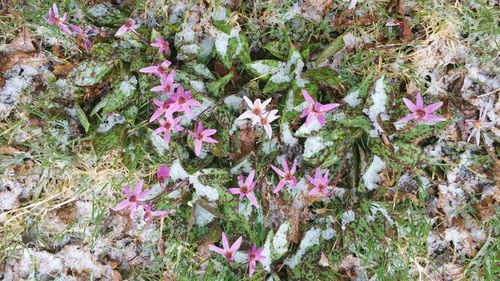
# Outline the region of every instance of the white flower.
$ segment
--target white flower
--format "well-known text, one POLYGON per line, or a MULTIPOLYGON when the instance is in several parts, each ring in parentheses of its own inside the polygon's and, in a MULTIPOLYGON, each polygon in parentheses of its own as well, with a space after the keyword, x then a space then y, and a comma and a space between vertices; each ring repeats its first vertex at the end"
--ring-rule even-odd
POLYGON ((246 96, 243 97, 249 108, 250 108, 238 117, 238 120, 246 119, 250 119, 252 120, 252 124, 254 125, 260 122, 262 116, 266 114, 266 106, 271 102, 271 98, 268 99, 261 103, 261 99, 256 99, 254 103, 246 96))
POLYGON ((271 138, 272 134, 272 129, 270 123, 279 118, 280 117, 276 115, 278 112, 278 110, 271 110, 264 115, 266 116, 261 116, 260 124, 264 127, 264 129, 268 137, 271 138))

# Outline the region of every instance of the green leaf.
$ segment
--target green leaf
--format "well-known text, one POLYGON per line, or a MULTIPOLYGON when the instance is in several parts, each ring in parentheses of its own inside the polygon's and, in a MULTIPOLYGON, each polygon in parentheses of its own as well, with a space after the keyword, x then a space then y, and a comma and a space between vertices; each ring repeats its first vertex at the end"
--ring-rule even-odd
POLYGON ((391 168, 397 171, 400 171, 404 168, 414 167, 429 161, 425 155, 420 147, 416 145, 402 142, 398 141, 399 142, 394 143, 394 151, 390 148, 386 146, 382 143, 380 139, 370 139, 369 147, 372 153, 373 154, 378 156, 384 160, 384 162, 388 163, 391 168))
POLYGON ((80 86, 91 86, 96 84, 102 81, 105 76, 113 69, 114 65, 115 64, 111 61, 104 62, 92 60, 90 61, 82 61, 77 67, 73 69, 69 75, 69 79, 73 81, 75 85, 80 86))
POLYGON ((231 176, 230 176, 228 171, 224 169, 215 168, 211 168, 209 169, 204 169, 202 174, 200 174, 198 178, 201 183, 205 185, 213 186, 222 187, 231 181, 231 176))
POLYGON ((97 134, 93 140, 93 146, 97 157, 99 158, 103 156, 105 152, 116 147, 119 147, 123 141, 125 130, 125 125, 118 125, 105 134, 97 134))
POLYGON ((444 127, 448 126, 450 122, 448 121, 446 122, 441 122, 434 124, 420 124, 414 127, 400 135, 397 136, 399 140, 409 142, 416 139, 421 139, 437 135, 438 132, 442 131, 444 127))
POLYGON ((267 50, 273 55, 277 58, 281 59, 283 61, 287 59, 289 50, 289 45, 287 41, 286 43, 279 41, 272 41, 268 43, 263 47, 267 50))
POLYGON ((216 78, 208 68, 206 65, 198 63, 191 63, 187 65, 194 73, 206 79, 213 80, 217 79, 216 78))
POLYGON ((120 26, 124 24, 128 18, 128 16, 122 12, 116 7, 109 3, 101 3, 91 7, 87 10, 87 14, 88 18, 98 26, 112 26, 116 27, 120 26))
POLYGON ((367 96, 369 88, 372 83, 372 80, 374 76, 374 72, 371 72, 370 74, 363 79, 358 89, 360 98, 363 98, 367 96))
POLYGON ((332 69, 328 67, 321 67, 323 68, 310 69, 305 72, 305 77, 319 84, 325 84, 332 88, 336 88, 340 83, 341 80, 338 74, 332 69))
POLYGON ((319 64, 328 58, 332 56, 344 47, 345 45, 343 38, 343 36, 339 36, 330 43, 317 58, 316 60, 316 64, 319 64))
POLYGON ((371 131, 372 125, 371 121, 366 117, 364 116, 357 116, 353 118, 346 118, 339 121, 339 123, 349 128, 360 128, 367 133, 371 131))
POLYGON ((264 87, 263 92, 265 94, 281 91, 289 88, 290 84, 289 82, 276 82, 270 79, 270 81, 269 79, 264 87))
POLYGON ((244 34, 240 34, 239 38, 240 40, 240 47, 241 47, 240 51, 238 55, 238 60, 244 64, 250 63, 251 61, 251 59, 249 49, 248 41, 245 35, 244 34))
POLYGON ((245 65, 247 70, 255 77, 260 77, 265 75, 267 76, 273 74, 278 71, 278 68, 283 67, 284 67, 284 63, 276 60, 264 59, 266 60, 259 60, 249 63, 245 65))
POLYGON ((89 131, 90 124, 86 116, 84 110, 83 112, 82 108, 77 104, 74 105, 78 119, 83 127, 86 133, 88 133, 88 129, 89 131))
POLYGON ((219 98, 221 97, 224 91, 224 88, 229 81, 233 78, 233 74, 231 71, 230 73, 223 77, 215 81, 208 83, 207 88, 208 92, 214 96, 214 97, 219 98))
POLYGON ((107 114, 116 110, 120 108, 124 105, 135 95, 137 86, 137 80, 135 76, 132 77, 121 82, 118 86, 114 88, 113 92, 106 96, 96 105, 92 111, 91 115, 95 114, 102 109, 102 113, 106 115, 107 114))

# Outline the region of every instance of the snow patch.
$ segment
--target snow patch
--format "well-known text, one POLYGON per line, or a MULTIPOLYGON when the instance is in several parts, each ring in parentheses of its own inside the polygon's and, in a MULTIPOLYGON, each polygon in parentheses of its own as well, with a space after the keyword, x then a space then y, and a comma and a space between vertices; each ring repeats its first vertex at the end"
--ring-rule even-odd
POLYGON ((319 245, 319 239, 322 233, 321 229, 313 227, 305 233, 304 237, 301 242, 298 250, 295 255, 289 258, 285 261, 285 264, 289 266, 291 268, 293 268, 299 264, 301 259, 308 249, 315 245, 319 245))
POLYGON ((115 125, 125 123, 126 120, 125 117, 119 114, 112 113, 107 115, 105 119, 99 126, 97 130, 97 132, 101 133, 105 133, 112 129, 115 125))
POLYGON ((379 175, 379 174, 385 167, 385 163, 382 159, 377 156, 374 156, 374 158, 372 162, 366 171, 362 178, 366 187, 368 190, 372 190, 378 187, 379 175))
POLYGON ((348 95, 343 98, 343 101, 347 103, 349 106, 354 107, 358 106, 362 101, 360 97, 359 96, 359 90, 357 90, 350 92, 348 95))
POLYGON ((247 174, 253 169, 251 161, 250 162, 248 158, 245 158, 244 160, 239 163, 230 170, 231 174, 235 175, 239 175, 243 173, 245 173, 247 174))
POLYGON ((333 142, 329 141, 324 141, 321 136, 313 136, 307 138, 305 143, 304 146, 304 150, 303 157, 305 158, 309 158, 313 156, 315 154, 321 151, 328 146, 333 144, 333 142))
POLYGON ((370 137, 377 137, 379 133, 383 131, 377 120, 378 116, 380 115, 381 120, 385 121, 389 119, 385 106, 387 97, 385 90, 384 77, 382 77, 377 80, 375 84, 375 88, 371 95, 372 100, 373 104, 368 109, 364 109, 363 112, 368 115, 373 124, 375 129, 370 132, 370 137))
POLYGON ((288 251, 288 233, 290 229, 290 226, 288 222, 286 222, 280 226, 275 235, 272 242, 273 248, 273 257, 279 258, 280 257, 288 251))
POLYGON ((286 123, 281 126, 281 135, 282 141, 286 144, 290 146, 293 146, 297 144, 298 142, 297 138, 294 137, 288 123, 286 123))
POLYGON ((202 105, 195 107, 192 108, 192 115, 184 114, 180 122, 179 122, 182 126, 186 126, 190 124, 192 121, 197 119, 199 115, 214 104, 214 102, 208 98, 202 97, 200 101, 202 105))
POLYGON ((356 216, 354 212, 351 210, 347 210, 349 211, 344 212, 341 217, 341 222, 342 220, 341 226, 342 230, 344 230, 346 229, 346 225, 354 221, 356 216))
POLYGON ((244 99, 236 95, 229 95, 231 96, 227 96, 224 100, 224 103, 228 106, 236 110, 240 110, 239 109, 243 100, 244 99))
POLYGON ((197 203, 195 211, 195 224, 201 227, 205 226, 211 222, 212 222, 215 216, 205 209, 199 205, 197 203))

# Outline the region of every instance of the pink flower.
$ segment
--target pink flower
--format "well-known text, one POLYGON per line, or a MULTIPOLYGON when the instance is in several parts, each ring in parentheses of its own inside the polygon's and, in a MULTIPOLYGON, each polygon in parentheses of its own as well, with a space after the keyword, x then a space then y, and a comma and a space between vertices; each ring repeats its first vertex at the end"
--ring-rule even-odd
POLYGON ((195 132, 191 131, 189 132, 192 137, 194 138, 195 154, 198 157, 201 153, 202 144, 203 142, 212 143, 218 143, 218 141, 210 137, 210 136, 214 134, 218 131, 214 129, 204 129, 202 122, 198 122, 196 130, 195 132))
POLYGON ((168 99, 164 101, 157 100, 153 100, 153 103, 158 107, 151 117, 149 121, 150 123, 154 121, 163 115, 167 118, 169 118, 167 117, 173 118, 173 113, 175 112, 175 108, 173 104, 175 102, 171 99, 168 99))
POLYGON ((310 196, 320 193, 321 195, 326 196, 328 195, 330 191, 328 190, 332 187, 329 186, 330 179, 329 178, 329 173, 327 170, 324 175, 321 175, 321 171, 318 169, 316 169, 315 178, 310 177, 312 176, 307 175, 307 178, 309 181, 313 186, 313 187, 308 194, 310 196))
POLYGON ((124 193, 126 194, 128 198, 122 201, 116 205, 113 209, 114 211, 118 211, 124 209, 128 207, 130 210, 130 217, 133 218, 138 206, 143 202, 145 197, 152 191, 150 190, 149 190, 142 192, 142 188, 144 183, 143 179, 137 183, 137 184, 133 192, 131 192, 128 186, 124 186, 123 189, 124 193))
POLYGON ((170 117, 172 116, 168 116, 164 119, 159 119, 159 128, 155 129, 154 132, 156 134, 164 133, 164 139, 167 147, 168 147, 170 140, 172 131, 173 132, 178 132, 183 130, 183 129, 178 123, 182 118, 182 116, 181 116, 174 118, 170 117))
POLYGON ((192 114, 191 106, 199 106, 202 104, 196 100, 192 98, 191 91, 184 91, 182 85, 179 85, 177 89, 175 94, 171 97, 174 101, 175 112, 176 111, 180 111, 185 113, 186 114, 191 116, 192 114))
POLYGON ((254 191, 256 187, 256 182, 253 181, 255 175, 255 171, 253 170, 252 170, 247 177, 245 181, 242 176, 238 176, 238 182, 239 188, 230 188, 228 192, 232 194, 239 195, 240 201, 245 195, 253 205, 257 208, 259 208, 259 206, 257 200, 255 196, 254 191))
POLYGON ((168 60, 163 61, 163 62, 156 65, 143 68, 139 70, 139 72, 144 73, 150 73, 156 75, 161 78, 162 77, 166 76, 167 74, 168 69, 171 64, 172 63, 168 60))
POLYGON ((488 122, 487 120, 487 116, 488 112, 491 108, 492 107, 488 105, 486 106, 481 107, 478 120, 470 119, 465 120, 465 122, 472 126, 471 129, 472 129, 469 136, 467 140, 469 142, 472 137, 475 136, 476 141, 476 145, 478 145, 479 147, 480 142, 481 130, 484 130, 483 137, 487 145, 492 146, 493 142, 492 140, 487 134, 485 130, 490 127, 494 125, 494 122, 488 122))
POLYGON ((271 138, 272 136, 272 128, 270 124, 270 123, 279 118, 279 116, 275 114, 277 114, 278 110, 272 110, 261 116, 260 122, 264 129, 268 137, 271 138))
MULTIPOLYGON (((86 33, 84 33, 82 29, 76 25, 70 24, 71 29, 74 31, 77 36, 78 37, 83 41, 83 45, 85 50, 88 51, 90 50, 92 42, 91 41, 88 37, 86 33)), ((93 32, 93 29, 90 29, 86 31, 89 32, 93 32)))
POLYGON ((169 50, 169 42, 164 39, 164 38, 160 36, 156 38, 155 42, 151 44, 152 47, 159 48, 158 53, 158 55, 162 53, 162 52, 166 55, 168 54, 169 50))
POLYGON ((253 125, 260 122, 261 120, 261 116, 266 113, 266 107, 271 101, 271 99, 267 99, 262 104, 260 99, 256 99, 254 103, 252 103, 250 99, 245 96, 243 97, 249 108, 249 109, 242 114, 238 117, 238 120, 247 119, 251 119, 253 125))
POLYGON ((442 106, 443 102, 435 103, 424 107, 422 98, 420 94, 421 93, 417 93, 416 100, 416 105, 411 102, 409 99, 403 98, 405 104, 412 113, 407 115, 395 123, 409 122, 408 121, 416 118, 416 122, 418 123, 422 121, 445 121, 446 119, 442 117, 436 116, 432 114, 434 112, 442 106))
POLYGON ((302 93, 305 99, 308 104, 308 107, 304 109, 301 115, 301 118, 307 117, 305 124, 308 125, 313 121, 313 118, 316 118, 322 126, 325 125, 325 119, 324 115, 325 113, 334 109, 341 105, 337 103, 326 104, 324 105, 316 101, 309 95, 307 91, 303 89, 302 93))
POLYGON ((263 261, 266 257, 261 255, 264 249, 263 247, 258 248, 257 249, 255 244, 253 244, 248 253, 249 271, 249 276, 252 277, 255 271, 256 267, 256 262, 259 261, 263 261))
POLYGON ((223 231, 222 234, 222 240, 223 248, 220 248, 212 244, 209 245, 209 249, 225 257, 228 261, 232 261, 234 260, 235 254, 240 247, 242 241, 242 237, 240 236, 234 243, 231 247, 229 247, 229 243, 227 239, 226 235, 223 231))
POLYGON ((58 9, 56 4, 54 2, 53 7, 49 9, 48 16, 46 19, 50 24, 54 24, 58 26, 61 30, 69 36, 71 36, 71 32, 68 27, 64 22, 65 22, 67 18, 67 14, 65 12, 62 18, 59 15, 58 9))
POLYGON ((290 184, 290 186, 295 187, 297 183, 297 179, 294 175, 296 170, 297 163, 296 158, 294 161, 291 169, 290 170, 287 162, 286 159, 283 158, 282 164, 283 170, 281 170, 276 167, 272 165, 271 166, 272 169, 281 177, 282 177, 277 186, 274 190, 274 194, 280 191, 286 184, 290 184))
POLYGON ((151 89, 151 91, 162 92, 166 95, 169 96, 173 93, 175 89, 178 85, 177 83, 174 83, 175 71, 173 70, 166 76, 162 76, 160 80, 161 85, 160 86, 156 86, 151 89))
POLYGON ((161 219, 166 216, 171 212, 167 211, 152 211, 151 204, 152 203, 149 203, 142 206, 145 212, 143 219, 149 224, 151 224, 161 219), (157 217, 156 219, 154 218, 157 217))
POLYGON ((161 165, 159 169, 156 174, 157 178, 157 180, 160 184, 161 185, 168 180, 170 171, 169 167, 165 166, 166 165, 161 165))
POLYGON ((127 32, 128 31, 134 31, 140 26, 138 25, 137 25, 133 19, 128 19, 117 31, 115 35, 116 36, 120 36, 127 32))

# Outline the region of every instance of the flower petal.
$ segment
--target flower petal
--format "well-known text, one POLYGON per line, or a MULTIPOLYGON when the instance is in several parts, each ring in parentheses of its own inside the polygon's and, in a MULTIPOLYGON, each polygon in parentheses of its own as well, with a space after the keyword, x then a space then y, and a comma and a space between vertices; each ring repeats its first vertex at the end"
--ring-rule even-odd
POLYGON ((439 102, 437 103, 436 103, 429 105, 424 108, 425 112, 429 114, 430 113, 432 113, 438 109, 443 105, 443 102, 439 102))
POLYGON ((117 211, 127 208, 130 204, 129 200, 127 199, 125 200, 124 200, 119 203, 113 208, 112 209, 112 210, 117 211))
POLYGON ((404 117, 396 122, 397 123, 403 123, 407 122, 412 119, 415 119, 416 117, 417 116, 413 113, 409 114, 404 117))
POLYGON ((241 236, 234 242, 235 243, 231 246, 230 251, 234 253, 239 249, 242 242, 242 236, 241 236))
POLYGON ((418 110, 417 106, 412 102, 409 100, 405 98, 403 98, 403 101, 407 107, 411 112, 414 112, 418 110))
POLYGON ((287 174, 276 167, 272 165, 271 164, 271 168, 281 177, 283 177, 287 174))
POLYGON ((224 250, 212 244, 210 244, 209 247, 210 250, 215 252, 223 256, 224 256, 225 252, 224 250))
POLYGON ((254 193, 252 192, 248 193, 246 195, 250 202, 258 209, 259 207, 257 200, 254 193))

